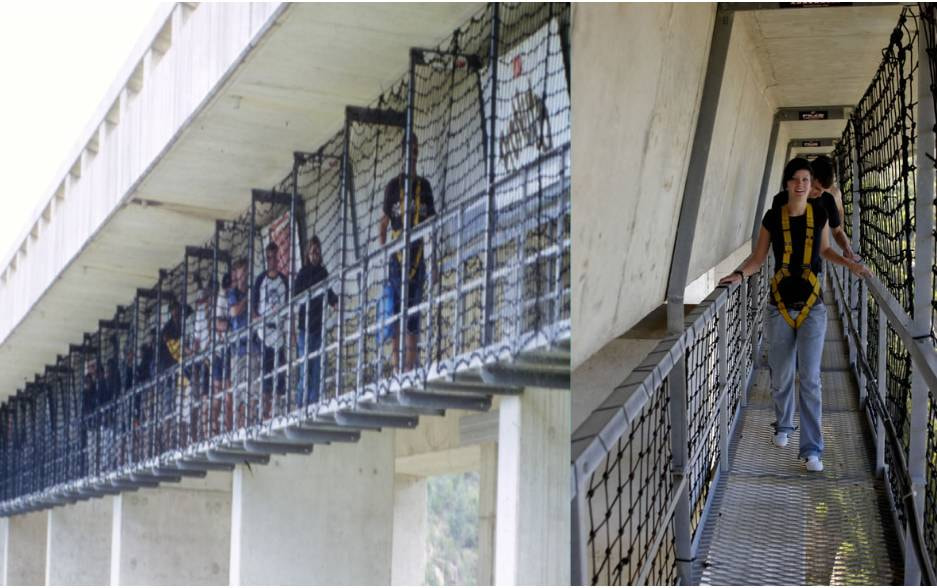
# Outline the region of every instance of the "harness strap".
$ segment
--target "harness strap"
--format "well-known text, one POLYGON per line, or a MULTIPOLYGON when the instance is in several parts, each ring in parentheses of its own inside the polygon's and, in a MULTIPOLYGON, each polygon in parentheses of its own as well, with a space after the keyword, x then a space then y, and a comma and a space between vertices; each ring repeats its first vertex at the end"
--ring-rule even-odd
POLYGON ((804 247, 802 271, 800 277, 812 285, 811 293, 805 302, 796 320, 792 318, 780 295, 779 285, 782 280, 791 276, 790 269, 790 260, 793 250, 788 207, 784 206, 781 210, 781 224, 784 247, 780 269, 774 275, 771 282, 771 292, 780 313, 787 323, 796 330, 803 324, 820 295, 820 285, 816 275, 812 271, 811 266, 814 237, 814 219, 812 207, 808 204, 806 208, 806 235, 804 247))
MULTIPOLYGON (((413 226, 417 225, 421 221, 420 217, 421 205, 421 191, 422 183, 417 176, 415 183, 414 198, 414 211, 413 226)), ((410 280, 415 277, 423 252, 422 247, 419 248, 408 273, 410 280)), ((405 195, 404 184, 401 177, 400 186, 400 206, 402 218, 405 218, 406 212, 405 207, 405 195)), ((399 263, 403 265, 403 252, 401 249, 396 255, 399 263)), ((402 230, 392 230, 392 237, 397 238, 402 232, 402 230)))

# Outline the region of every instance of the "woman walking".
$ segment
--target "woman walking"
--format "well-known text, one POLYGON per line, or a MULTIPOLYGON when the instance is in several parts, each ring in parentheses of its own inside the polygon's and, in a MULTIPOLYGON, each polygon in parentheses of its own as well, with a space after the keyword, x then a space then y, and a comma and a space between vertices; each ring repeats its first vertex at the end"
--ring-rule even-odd
POLYGON ((800 439, 799 458, 805 459, 807 471, 823 471, 822 403, 820 369, 827 315, 822 299, 821 285, 817 277, 821 268, 820 257, 845 267, 858 276, 868 275, 868 270, 862 264, 839 255, 831 247, 826 211, 818 200, 808 200, 812 181, 811 167, 807 159, 795 158, 785 166, 783 178, 788 197, 786 204, 769 210, 765 215, 755 250, 737 270, 720 280, 720 284, 734 284, 757 271, 764 262, 770 246, 774 254, 774 271, 766 316, 766 327, 769 344, 768 360, 771 371, 771 388, 776 416, 774 445, 785 448, 794 429, 794 381, 795 359, 800 383, 800 439))

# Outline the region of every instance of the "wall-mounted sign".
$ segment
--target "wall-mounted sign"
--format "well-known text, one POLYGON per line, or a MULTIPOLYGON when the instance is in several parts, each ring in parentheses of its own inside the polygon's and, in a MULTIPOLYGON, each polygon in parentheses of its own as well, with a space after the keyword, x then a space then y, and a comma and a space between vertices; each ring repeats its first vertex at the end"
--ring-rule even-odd
POLYGON ((814 8, 834 6, 850 6, 854 3, 848 2, 786 2, 782 3, 778 3, 778 8, 814 8))
POLYGON ((799 111, 799 120, 827 120, 829 111, 823 110, 812 110, 810 111, 799 111))

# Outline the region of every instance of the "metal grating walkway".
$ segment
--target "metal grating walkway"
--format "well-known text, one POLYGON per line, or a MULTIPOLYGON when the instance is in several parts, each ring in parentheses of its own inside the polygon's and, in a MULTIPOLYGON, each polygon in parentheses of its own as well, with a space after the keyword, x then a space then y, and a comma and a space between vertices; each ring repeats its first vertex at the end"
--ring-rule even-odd
POLYGON ((857 400, 857 389, 850 369, 841 326, 829 302, 830 315, 822 364, 824 455, 824 473, 808 473, 797 456, 799 439, 796 430, 787 448, 777 448, 771 442, 773 415, 767 367, 763 355, 730 452, 730 470, 722 476, 715 493, 694 566, 694 583, 705 585, 776 584, 785 585, 900 585, 902 581, 901 553, 882 482, 874 475, 874 450, 870 445, 867 423, 857 400))

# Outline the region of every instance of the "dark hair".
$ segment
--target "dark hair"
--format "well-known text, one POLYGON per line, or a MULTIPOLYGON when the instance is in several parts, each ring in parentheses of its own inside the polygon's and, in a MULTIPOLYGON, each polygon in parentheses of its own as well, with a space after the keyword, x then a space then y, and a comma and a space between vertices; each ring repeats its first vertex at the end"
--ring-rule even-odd
POLYGON ((233 266, 232 264, 232 269, 247 268, 248 264, 247 259, 242 257, 234 261, 233 266))
POLYGON ((801 170, 805 170, 812 174, 813 173, 811 167, 810 162, 804 158, 798 157, 789 161, 786 165, 784 169, 782 183, 782 188, 786 188, 787 182, 792 179, 795 173, 801 170))
POLYGON ((819 181, 823 188, 829 188, 833 185, 834 173, 832 161, 827 155, 818 155, 811 164, 811 171, 814 178, 819 181))
POLYGON ((314 235, 310 238, 309 243, 307 246, 307 250, 308 250, 308 245, 317 245, 320 249, 321 251, 321 242, 318 236, 317 235, 314 235))
POLYGON ((266 246, 265 251, 268 252, 274 251, 278 251, 279 248, 275 242, 271 240, 269 244, 266 246))

